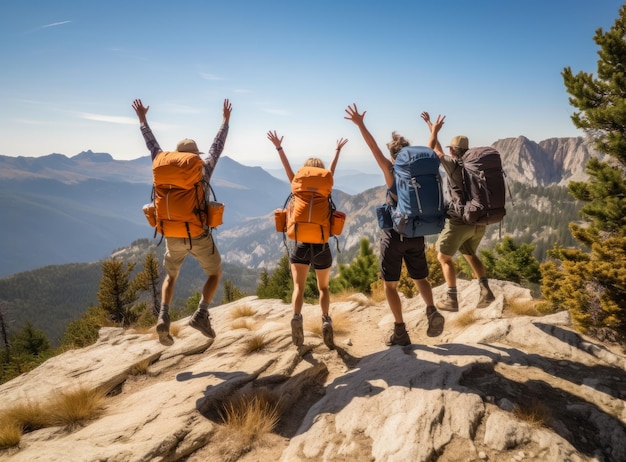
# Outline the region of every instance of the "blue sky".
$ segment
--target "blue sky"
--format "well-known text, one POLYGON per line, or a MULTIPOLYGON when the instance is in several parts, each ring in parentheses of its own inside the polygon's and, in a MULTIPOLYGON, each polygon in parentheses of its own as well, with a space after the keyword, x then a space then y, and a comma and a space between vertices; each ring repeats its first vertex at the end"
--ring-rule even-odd
POLYGON ((147 117, 163 149, 173 149, 179 138, 194 138, 206 152, 220 124, 223 98, 229 98, 233 105, 230 133, 224 154, 246 165, 279 168, 278 156, 265 135, 271 129, 285 136, 283 147, 295 168, 312 155, 329 162, 338 138, 349 138, 337 168, 376 171, 375 164, 355 125, 343 119, 346 106, 354 102, 367 111, 366 124, 383 149, 394 129, 416 144, 425 144, 428 134, 420 115, 423 110, 448 116, 440 138, 445 141, 459 133, 468 135, 471 145, 488 145, 499 139, 523 135, 532 140, 583 135, 571 124, 572 109, 560 75, 564 67, 595 73, 598 47, 592 40, 596 29, 612 27, 622 2, 614 0, 462 0, 365 2, 361 0, 279 1, 66 1, 4 1, 0 7, 0 155, 37 157, 55 152, 71 156, 85 150, 110 153, 115 159, 133 159, 147 155, 131 103, 137 97, 151 107, 147 117))

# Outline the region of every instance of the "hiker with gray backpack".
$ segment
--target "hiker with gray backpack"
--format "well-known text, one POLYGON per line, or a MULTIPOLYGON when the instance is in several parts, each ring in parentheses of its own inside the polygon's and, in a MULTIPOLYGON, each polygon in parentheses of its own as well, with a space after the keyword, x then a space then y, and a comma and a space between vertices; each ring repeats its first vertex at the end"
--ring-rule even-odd
POLYGON ((447 293, 445 299, 437 304, 438 309, 446 311, 455 312, 459 310, 458 296, 456 284, 456 269, 452 258, 459 250, 469 264, 478 279, 480 293, 476 308, 485 308, 496 298, 489 286, 485 267, 477 254, 477 249, 485 233, 487 225, 500 222, 506 213, 504 208, 505 196, 504 174, 502 168, 500 154, 492 147, 469 148, 468 138, 463 135, 454 136, 448 147, 450 155, 445 155, 437 136, 444 123, 445 116, 439 115, 433 124, 427 111, 420 115, 428 126, 431 132, 428 144, 438 155, 447 177, 450 200, 448 207, 448 220, 436 243, 439 259, 447 286, 447 293))
POLYGON ((440 335, 443 331, 445 319, 435 308, 431 284, 427 279, 429 271, 425 253, 425 245, 424 236, 438 233, 444 225, 445 213, 438 171, 439 161, 432 149, 422 146, 411 146, 407 139, 393 132, 392 141, 387 144, 391 158, 384 156, 364 122, 365 111, 359 113, 355 103, 346 109, 347 119, 356 124, 384 175, 387 188, 386 203, 380 210, 379 225, 381 229, 380 248, 380 271, 384 281, 385 295, 394 319, 394 330, 385 342, 387 346, 398 345, 403 346, 410 345, 411 341, 402 315, 402 303, 399 295, 398 288, 403 261, 426 306, 426 313, 428 324, 427 335, 431 337, 440 335), (422 194, 421 188, 430 190, 427 194, 422 194))

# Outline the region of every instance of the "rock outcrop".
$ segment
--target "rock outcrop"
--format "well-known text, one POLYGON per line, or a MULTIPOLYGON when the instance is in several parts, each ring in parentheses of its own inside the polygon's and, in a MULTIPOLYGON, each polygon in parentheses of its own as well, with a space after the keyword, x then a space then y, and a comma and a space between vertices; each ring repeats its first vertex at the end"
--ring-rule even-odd
MULTIPOLYGON (((110 390, 102 415, 76 428, 47 428, 25 433, 18 447, 0 451, 1 461, 202 461, 206 460, 355 461, 523 461, 626 461, 626 359, 623 352, 574 332, 567 312, 540 317, 511 314, 512 308, 533 304, 529 291, 511 283, 492 281, 496 299, 487 309, 474 309, 479 289, 475 282, 459 281, 461 307, 459 313, 444 313, 447 323, 441 337, 427 338, 425 308, 420 298, 403 299, 405 318, 413 343, 407 347, 385 347, 383 340, 394 322, 385 302, 375 302, 359 294, 332 303, 336 349, 330 351, 319 337, 320 307, 305 304, 305 345, 299 350, 290 343, 290 307, 279 301, 249 297, 210 310, 217 336, 214 342, 186 325, 186 319, 177 322, 174 346, 160 346, 153 331, 144 333, 104 328, 96 345, 55 356, 36 369, 0 386, 0 412, 24 400, 43 402, 60 391, 79 386, 110 390), (250 442, 226 430, 220 417, 220 408, 229 397, 247 390, 266 390, 281 396, 281 414, 274 432, 250 442), (246 346, 252 336, 262 339, 262 348, 246 354, 246 346), (144 374, 132 375, 140 363, 150 364, 144 374), (250 314, 242 324, 232 320, 246 310, 250 314), (537 419, 524 418, 531 412, 537 419)), ((445 287, 437 287, 435 297, 443 296, 445 287)))

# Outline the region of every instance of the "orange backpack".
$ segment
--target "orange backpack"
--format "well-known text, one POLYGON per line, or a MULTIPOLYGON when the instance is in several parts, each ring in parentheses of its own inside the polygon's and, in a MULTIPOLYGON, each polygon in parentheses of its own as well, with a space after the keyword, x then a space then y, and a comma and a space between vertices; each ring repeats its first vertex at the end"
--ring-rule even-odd
POLYGON ((303 167, 296 174, 291 183, 292 192, 288 199, 285 207, 286 211, 286 232, 288 237, 295 241, 310 243, 327 243, 331 235, 331 217, 335 208, 331 196, 333 181, 332 173, 328 170, 316 167, 303 167))
MULTIPOLYGON (((213 201, 208 204, 205 194, 205 187, 210 187, 204 180, 204 163, 198 154, 186 152, 174 152, 160 152, 153 161, 153 182, 152 203, 144 206, 144 212, 151 226, 155 227, 155 236, 157 231, 165 237, 191 238, 196 237, 204 233, 206 228, 218 226, 221 222, 221 214, 224 205, 213 201), (212 216, 216 213, 220 216, 217 220, 212 216)), ((211 187, 210 191, 215 195, 211 187)))

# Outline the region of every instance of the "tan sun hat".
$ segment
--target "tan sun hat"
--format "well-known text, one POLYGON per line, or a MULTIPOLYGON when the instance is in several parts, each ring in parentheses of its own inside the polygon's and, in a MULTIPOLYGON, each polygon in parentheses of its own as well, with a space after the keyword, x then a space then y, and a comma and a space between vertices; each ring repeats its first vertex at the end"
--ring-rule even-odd
POLYGON ((203 154, 203 153, 199 151, 195 141, 187 138, 184 139, 180 141, 179 141, 176 147, 176 151, 181 152, 189 152, 197 154, 203 154))
POLYGON ((457 147, 465 149, 469 149, 469 142, 467 137, 462 135, 456 135, 458 136, 453 137, 448 147, 457 147))

